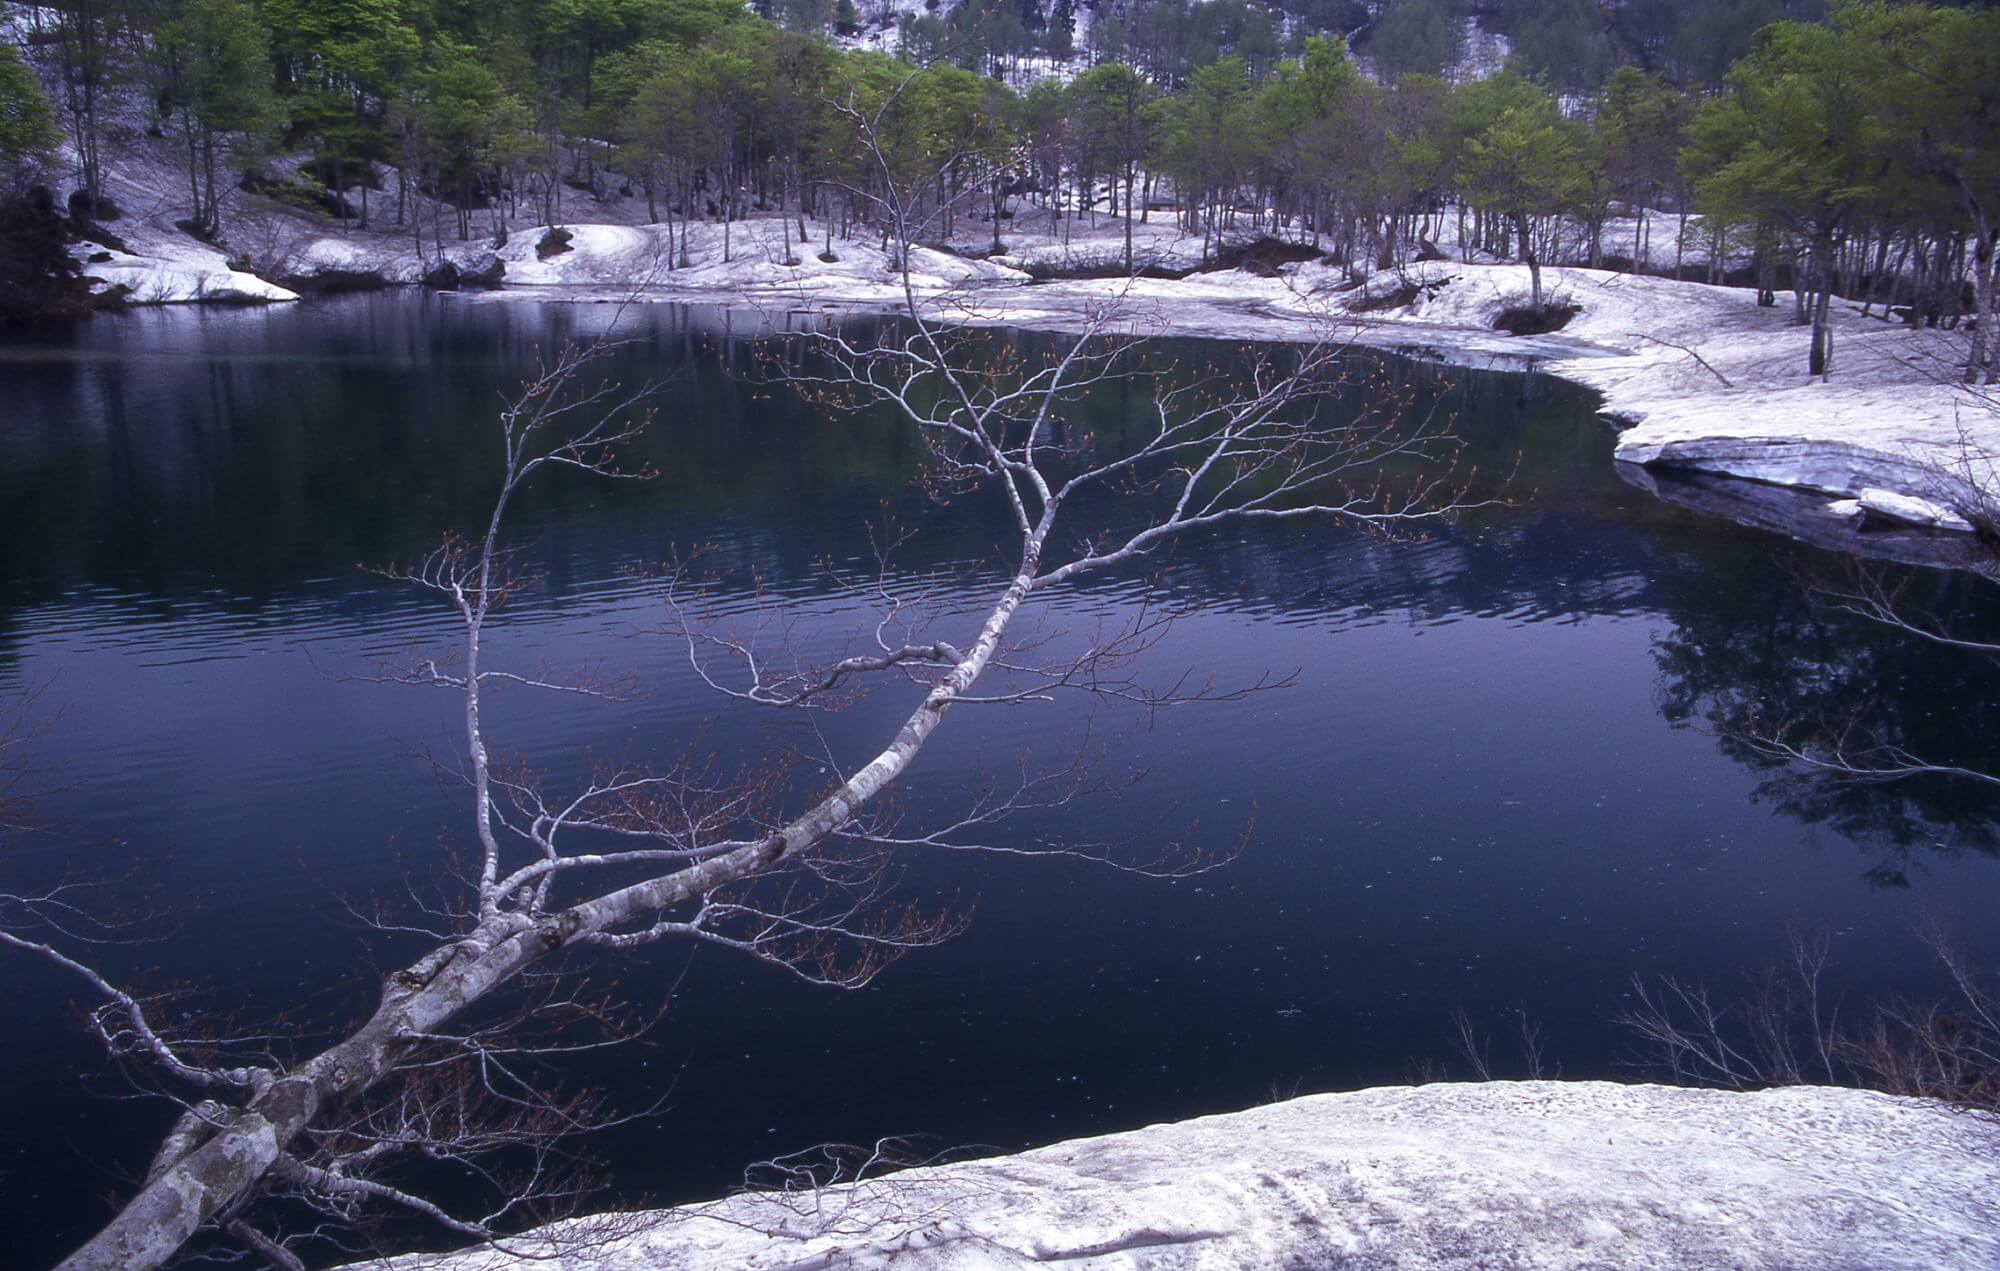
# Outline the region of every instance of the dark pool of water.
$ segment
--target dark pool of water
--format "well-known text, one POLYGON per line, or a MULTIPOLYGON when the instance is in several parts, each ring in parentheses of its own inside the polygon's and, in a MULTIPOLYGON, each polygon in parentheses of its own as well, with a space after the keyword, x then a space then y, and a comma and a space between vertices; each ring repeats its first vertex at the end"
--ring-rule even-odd
MULTIPOLYGON (((1990 958, 2000 889, 1989 800, 1951 784, 1833 787, 1765 763, 1700 726, 1716 703, 1755 700, 1782 718, 1868 709, 1910 747, 1962 763, 2000 764, 1988 724, 2000 687, 1992 672, 1807 605, 1798 576, 1825 563, 1777 539, 1672 508, 1618 481, 1589 395, 1545 378, 1428 369, 1388 359, 1389 370, 1452 412, 1481 471, 1513 471, 1513 503, 1420 541, 1383 541, 1314 525, 1234 531, 1183 549, 1159 585, 1210 602, 1147 656, 1149 673, 1297 674, 1296 688, 1164 714, 1126 747, 1145 783, 1065 814, 1065 830, 1087 839, 1167 816, 1219 847, 1255 812, 1250 848, 1226 870, 1171 884, 1069 863, 955 858, 910 882, 977 901, 968 936, 905 961, 859 994, 814 989, 714 950, 696 957, 653 1048, 629 1052, 607 1075, 631 1104, 671 1092, 664 1115, 607 1142, 625 1197, 687 1198, 729 1187, 747 1161, 818 1142, 905 1133, 1007 1148, 1242 1106, 1282 1093, 1404 1080, 1426 1060, 1453 1064, 1452 1010, 1498 1033, 1518 1010, 1541 1023, 1566 1076, 1629 1075, 1615 1015, 1635 974, 1730 980, 1777 956, 1788 922, 1832 933, 1839 990, 1857 998, 1938 986, 1913 927, 1933 915, 1990 958)), ((602 308, 360 298, 271 310, 140 312, 0 343, 0 695, 40 683, 58 716, 33 751, 55 791, 39 808, 47 830, 9 843, 0 867, 27 883, 78 865, 120 879, 113 890, 175 921, 162 942, 104 954, 123 973, 194 982, 200 1003, 340 1017, 368 981, 368 942, 327 893, 390 894, 468 829, 462 791, 439 785, 416 755, 456 745, 451 698, 349 677, 452 630, 430 599, 355 568, 405 559, 482 513, 494 474, 493 403, 539 348, 603 320, 602 308)), ((509 608, 488 649, 510 666, 595 660, 639 676, 651 695, 616 707, 512 692, 494 705, 499 743, 562 777, 599 756, 669 755, 708 725, 707 744, 733 755, 770 741, 768 724, 700 693, 659 624, 658 586, 628 571, 700 542, 762 579, 805 641, 832 644, 867 616, 825 571, 862 562, 883 499, 919 535, 902 568, 968 573, 939 592, 946 613, 968 613, 992 589, 990 508, 935 508, 911 488, 919 457, 908 432, 877 416, 826 418, 718 367, 750 360, 717 315, 660 306, 631 317, 624 374, 677 373, 649 447, 664 476, 643 487, 554 480, 528 495, 513 526, 544 581, 509 608)), ((0 968, 10 1067, 0 1186, 24 1266, 46 1261, 103 1214, 101 1194, 140 1167, 163 1114, 117 1095, 66 1007, 72 985, 15 959, 0 968)), ((1078 726, 1079 704, 955 715, 910 779, 913 810, 945 809, 976 766, 1078 726)), ((1073 628, 1130 614, 1145 584, 1122 576, 1059 598, 1046 621, 1073 628)), ((836 753, 865 756, 907 701, 887 692, 827 725, 836 753)), ((1915 585, 1975 621, 1994 615, 1965 581, 1925 574, 1915 585)), ((672 949, 621 973, 642 990, 681 974, 687 955, 672 949)), ((1104 398, 1088 422, 1113 433, 1130 400, 1104 398)))

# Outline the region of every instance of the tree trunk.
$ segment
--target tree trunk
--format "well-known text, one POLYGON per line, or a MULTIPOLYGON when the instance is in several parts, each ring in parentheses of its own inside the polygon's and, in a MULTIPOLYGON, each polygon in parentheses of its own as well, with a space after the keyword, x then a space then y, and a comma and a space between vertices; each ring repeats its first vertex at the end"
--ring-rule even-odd
POLYGON ((229 1111, 206 1142, 161 1168, 100 1232, 62 1264, 58 1271, 152 1271, 172 1256, 188 1238, 256 1186, 319 1113, 368 1090, 392 1071, 414 1036, 433 1033, 469 1006, 505 986, 546 954, 764 871, 829 839, 906 770, 953 703, 970 689, 996 653, 1006 629, 1036 581, 1040 555, 1053 515, 1052 507, 1025 540, 1021 564, 970 649, 928 693, 885 749, 807 812, 766 838, 673 873, 635 883, 535 921, 507 913, 488 918, 464 938, 443 946, 384 982, 382 1001, 368 1021, 342 1041, 256 1092, 243 1108, 229 1111))
POLYGON ((1135 164, 1128 159, 1125 184, 1126 194, 1126 201, 1124 221, 1124 255, 1125 272, 1128 277, 1132 275, 1134 267, 1133 222, 1133 209, 1135 172, 1135 164))
POLYGON ((1977 236, 1972 270, 1977 314, 1971 335, 1966 377, 1968 384, 1982 381, 1989 386, 2000 381, 2000 333, 1995 330, 2000 320, 2000 280, 2000 251, 1996 231, 1987 227, 1982 213, 1975 220, 1977 236))
POLYGON ((1812 306, 1812 331, 1809 355, 1809 373, 1824 381, 1831 376, 1833 335, 1830 303, 1834 280, 1833 244, 1823 238, 1814 254, 1816 283, 1812 306))
POLYGON ((1525 215, 1516 214, 1515 225, 1519 240, 1522 259, 1529 269, 1531 282, 1531 305, 1539 313, 1543 307, 1540 265, 1525 215))
POLYGON ((1978 197, 1963 176, 1959 175, 1957 181, 1962 201, 1973 225, 1972 268, 1976 312, 1965 376, 1967 383, 1978 383, 1983 369, 1985 384, 2000 383, 2000 331, 1995 328, 2000 318, 2000 242, 2000 226, 1992 223, 1987 204, 1978 197))

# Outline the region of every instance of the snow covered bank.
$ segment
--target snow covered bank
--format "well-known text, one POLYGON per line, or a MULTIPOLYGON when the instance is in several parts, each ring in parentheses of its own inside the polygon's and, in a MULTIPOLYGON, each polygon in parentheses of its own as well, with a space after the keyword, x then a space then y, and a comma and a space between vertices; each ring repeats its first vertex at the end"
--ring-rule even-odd
POLYGON ((1816 1088, 1736 1093, 1592 1082, 1441 1084, 1307 1097, 1249 1110, 1066 1143, 990 1160, 907 1171, 882 1180, 791 1197, 756 1194, 649 1215, 637 1230, 594 1249, 556 1254, 534 1237, 511 1243, 512 1253, 469 1253, 436 1260, 454 1271, 508 1268, 587 1271, 880 1267, 919 1271, 1059 1265, 1092 1271, 1300 1267, 1463 1268, 1963 1268, 2000 1266, 2000 1128, 1989 1122, 1870 1092, 1816 1088))
POLYGON ((1967 528, 1950 507, 1964 481, 2000 498, 2000 400, 1968 392, 1957 380, 1966 345, 1962 333, 1912 329, 1840 306, 1833 378, 1823 384, 1805 373, 1809 331, 1792 323, 1787 306, 1758 307, 1754 291, 1576 268, 1544 268, 1546 298, 1578 307, 1557 335, 1514 338, 1493 329, 1503 309, 1527 303, 1531 281, 1524 265, 1427 262, 1353 286, 1342 271, 1317 264, 1284 267, 1275 278, 1240 272, 1202 274, 1178 281, 1068 283, 1035 289, 1031 300, 1007 305, 1009 320, 1037 326, 1068 303, 1119 301, 1176 333, 1296 338, 1317 324, 1335 323, 1362 342, 1461 358, 1471 355, 1518 359, 1601 392, 1604 413, 1625 426, 1615 452, 1624 463, 1701 471, 1815 492, 1830 518, 1873 517, 1944 529, 1967 528))
MULTIPOLYGON (((542 247, 551 227, 516 227, 503 245, 489 251, 503 263, 502 286, 549 298, 547 289, 562 288, 630 293, 636 289, 655 299, 689 295, 754 303, 763 300, 886 305, 902 300, 902 283, 889 254, 873 240, 825 242, 822 225, 806 221, 815 238, 801 242, 797 220, 771 217, 723 225, 703 221, 687 227, 685 264, 680 257, 680 225, 566 224, 560 251, 542 247)), ((391 282, 417 282, 439 259, 434 248, 419 256, 411 243, 357 235, 322 235, 288 245, 285 258, 298 275, 369 269, 391 282)), ((924 295, 959 287, 1027 282, 1019 270, 920 247, 912 252, 912 284, 924 295)), ((469 259, 490 254, 485 243, 449 244, 445 259, 469 259)))
MULTIPOLYGON (((1080 327, 1087 314, 1115 310, 1130 331, 1203 337, 1302 339, 1333 331, 1362 343, 1477 364, 1536 367, 1602 392, 1605 413, 1624 426, 1616 456, 1625 463, 1694 470, 1815 492, 1829 518, 1852 518, 1857 500, 1874 518, 1947 529, 1964 528, 1949 506, 1954 481, 1966 476, 1996 496, 1994 456, 2000 456, 2000 411, 1956 383, 1964 336, 1861 317, 1848 305, 1839 316, 1834 377, 1824 384, 1806 375, 1807 330, 1792 323, 1787 306, 1758 307, 1754 291, 1576 268, 1544 268, 1545 291, 1578 311, 1558 334, 1514 338, 1494 328, 1501 311, 1528 299, 1529 272, 1521 265, 1430 262, 1376 276, 1357 289, 1340 269, 1311 262, 1270 271, 1222 270, 1176 279, 1069 280, 1030 286, 1012 265, 1046 257, 1056 249, 1045 244, 987 262, 919 252, 916 288, 946 320, 1060 330, 1080 327)), ((508 280, 609 287, 642 275, 666 298, 731 298, 800 306, 900 300, 887 257, 866 244, 839 243, 840 264, 775 265, 776 245, 738 229, 751 244, 729 265, 698 235, 695 269, 636 273, 615 263, 648 259, 638 242, 517 270, 510 259, 508 280)), ((1067 249, 1089 259, 1120 246, 1102 230, 1067 249)), ((1185 253, 1156 228, 1145 245, 1152 259, 1176 260, 1185 253)))
POLYGON ((1965 528, 1946 508, 1956 476, 1968 477, 1996 496, 1994 461, 2000 454, 2000 412, 1956 382, 1964 354, 1964 336, 1861 317, 1854 305, 1841 306, 1832 378, 1822 383, 1805 374, 1808 331, 1791 323, 1786 308, 1758 308, 1752 291, 1568 270, 1568 291, 1585 306, 1571 330, 1622 351, 1620 357, 1559 361, 1547 368, 1603 392, 1608 414, 1631 425, 1620 437, 1616 455, 1625 462, 1696 469, 1858 499, 1870 510, 1893 519, 1965 528))
MULTIPOLYGON (((1840 307, 1833 379, 1821 384, 1805 374, 1807 330, 1792 323, 1788 305, 1760 309, 1753 291, 1577 268, 1544 268, 1545 291, 1578 311, 1557 334, 1516 338, 1494 329, 1500 311, 1528 298, 1529 272, 1521 265, 1434 261, 1376 274, 1358 288, 1342 269, 1319 263, 1200 273, 1179 279, 1073 279, 1032 285, 1026 265, 1107 263, 1122 256, 1122 225, 1107 219, 1055 239, 1024 223, 1007 228, 1008 253, 984 261, 923 247, 912 252, 914 291, 946 321, 1070 331, 1110 309, 1134 332, 1222 338, 1306 339, 1333 331, 1362 343, 1480 365, 1534 366, 1602 392, 1605 413, 1624 426, 1616 456, 1627 463, 1706 472, 1813 492, 1833 520, 1962 528, 1949 506, 1962 478, 1998 495, 1994 456, 2000 455, 2000 406, 1967 393, 1955 380, 1964 335, 1912 329, 1840 307)), ((690 225, 684 265, 664 225, 571 224, 565 249, 544 255, 546 227, 516 228, 498 250, 476 243, 454 245, 448 258, 500 262, 503 296, 576 300, 622 298, 738 303, 788 312, 897 305, 903 282, 876 238, 828 241, 823 224, 763 217, 727 228, 711 223, 690 225)), ((219 251, 160 233, 154 216, 133 227, 132 250, 86 266, 92 276, 131 288, 131 301, 291 299, 292 292, 230 269, 219 251)), ((388 282, 414 282, 438 263, 436 247, 378 233, 339 235, 296 227, 289 238, 267 225, 264 273, 305 280, 372 274, 388 282)), ((1135 256, 1182 266, 1198 261, 1201 243, 1161 221, 1137 228, 1135 256)))
MULTIPOLYGON (((1540 366, 1603 393, 1605 414, 1629 426, 1619 437, 1617 458, 1634 464, 1698 470, 1859 500, 1877 516, 1949 528, 1965 528, 1945 507, 1954 478, 1966 475, 1995 495, 1993 458, 2000 455, 2000 412, 1956 383, 1965 337, 1859 316, 1854 305, 1841 306, 1833 377, 1823 384, 1805 374, 1809 331, 1791 322, 1788 307, 1759 308, 1754 291, 1581 269, 1544 269, 1548 295, 1579 307, 1561 334, 1595 347, 1570 353, 1555 349, 1540 366)), ((1409 270, 1409 277, 1437 288, 1403 309, 1370 315, 1379 320, 1488 331, 1501 310, 1529 294, 1525 266, 1430 263, 1409 270)), ((1829 516, 1850 511, 1831 503, 1829 516)))
POLYGON ((85 276, 102 284, 97 290, 98 295, 115 294, 128 304, 229 303, 248 304, 295 301, 298 294, 252 274, 232 268, 222 253, 188 238, 181 243, 165 242, 130 251, 120 251, 84 241, 71 248, 85 276))

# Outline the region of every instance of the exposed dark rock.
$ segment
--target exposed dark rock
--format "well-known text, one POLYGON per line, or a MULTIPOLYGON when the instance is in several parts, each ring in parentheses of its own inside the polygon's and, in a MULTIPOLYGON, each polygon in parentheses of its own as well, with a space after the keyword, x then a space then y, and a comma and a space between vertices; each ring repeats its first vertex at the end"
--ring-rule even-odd
MULTIPOLYGON (((1135 260, 1132 276, 1151 279, 1180 280, 1198 273, 1242 270, 1264 278, 1277 276, 1282 265, 1316 260, 1322 255, 1319 248, 1266 236, 1222 249, 1206 264, 1195 266, 1169 266, 1135 260)), ((1121 248, 1115 257, 1100 257, 1078 265, 1036 260, 1023 267, 1036 282, 1120 278, 1127 277, 1121 248)))
POLYGON ((574 250, 570 245, 574 236, 571 231, 559 227, 547 229, 535 246, 538 259, 545 261, 559 255, 574 250))
MULTIPOLYGON (((1421 297, 1432 295, 1445 284, 1441 281, 1434 284, 1421 284, 1414 279, 1403 278, 1392 288, 1379 294, 1369 290, 1361 297, 1348 303, 1349 310, 1356 313, 1381 312, 1409 307, 1421 297)), ((1373 286, 1365 282, 1364 286, 1373 286)))
MULTIPOLYGON (((1121 255, 1115 260, 1100 259, 1084 264, 1065 264, 1047 261, 1033 261, 1022 267, 1034 282, 1122 278, 1127 276, 1121 255)), ((1151 279, 1176 280, 1185 278, 1198 271, 1191 267, 1172 267, 1135 262, 1134 276, 1151 279)))
POLYGON ((117 220, 121 214, 120 210, 110 198, 101 195, 93 201, 86 191, 76 190, 71 193, 67 201, 68 212, 72 220, 78 222, 107 222, 117 220))
POLYGON ((295 176, 270 175, 262 171, 245 171, 240 182, 240 188, 302 211, 321 213, 336 219, 353 219, 357 213, 354 204, 323 185, 312 166, 297 169, 295 176))
POLYGON ((385 187, 373 164, 335 163, 329 160, 317 160, 303 166, 298 170, 329 191, 363 186, 372 191, 382 191, 385 187))
POLYGON ((1580 311, 1580 306, 1574 303, 1554 302, 1537 307, 1532 305, 1516 305, 1505 308, 1494 321, 1494 328, 1518 336, 1541 335, 1562 330, 1580 311))
POLYGON ((1215 270, 1241 269, 1263 277, 1277 276, 1277 266, 1314 260, 1321 256, 1320 248, 1280 239, 1265 235, 1246 243, 1219 249, 1208 268, 1215 270))
POLYGON ((324 268, 308 273, 284 275, 273 280, 281 285, 298 293, 321 295, 385 289, 392 283, 377 270, 324 268))
POLYGON ((422 286, 428 289, 440 291, 455 291, 461 287, 461 275, 457 265, 448 259, 440 261, 422 274, 419 281, 422 286))
POLYGON ((93 243, 113 251, 133 254, 123 239, 99 224, 73 222, 71 227, 77 241, 93 243))
POLYGON ((69 226, 58 210, 53 192, 37 185, 20 196, 0 201, 0 322, 24 321, 39 317, 72 315, 87 312, 91 304, 89 289, 69 251, 69 226))
POLYGON ((1648 467, 1621 461, 1614 468, 1623 482, 1672 504, 1776 533, 1813 547, 1862 557, 1935 568, 1973 569, 1990 556, 1974 535, 1945 533, 1914 527, 1860 511, 1851 516, 1836 515, 1837 501, 1822 493, 1684 469, 1648 467))

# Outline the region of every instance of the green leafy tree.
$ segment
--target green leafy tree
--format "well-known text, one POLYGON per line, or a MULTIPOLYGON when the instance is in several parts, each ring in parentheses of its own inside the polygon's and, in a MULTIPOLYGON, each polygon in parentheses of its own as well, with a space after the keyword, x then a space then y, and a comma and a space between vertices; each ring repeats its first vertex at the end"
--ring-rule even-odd
MULTIPOLYGON (((1462 96, 1434 75, 1407 75, 1394 83, 1385 101, 1387 161, 1374 180, 1379 194, 1378 211, 1384 218, 1382 268, 1394 264, 1398 236, 1394 227, 1414 209, 1440 203, 1452 192, 1465 137, 1454 112, 1462 96)), ((1466 241, 1463 220, 1465 203, 1459 198, 1461 243, 1466 241)))
POLYGON ((1728 72, 1728 93, 1703 105, 1691 126, 1683 161, 1693 178, 1697 207, 1724 224, 1772 227, 1803 247, 1795 280, 1813 328, 1808 357, 1810 375, 1831 375, 1833 335, 1831 305, 1837 256, 1854 223, 1877 200, 1888 165, 1885 155, 1885 123, 1870 91, 1880 83, 1869 71, 1880 55, 1860 26, 1839 22, 1830 27, 1783 21, 1760 32, 1756 48, 1728 72))
POLYGON ((35 170, 52 159, 62 137, 53 112, 30 68, 23 62, 11 44, 0 44, 0 179, 6 182, 0 193, 11 197, 31 177, 35 170))
POLYGON ((1459 62, 1464 50, 1465 7, 1461 0, 1395 0, 1383 12, 1370 31, 1366 49, 1384 80, 1394 80, 1408 74, 1445 75, 1459 62))
POLYGON ((709 118, 707 168, 717 175, 716 208, 723 227, 723 261, 731 260, 731 227, 740 218, 748 179, 751 137, 763 93, 754 38, 729 38, 736 33, 731 30, 704 43, 686 55, 696 101, 709 118))
POLYGON ((1074 0, 1055 0, 1050 8, 1044 39, 1044 45, 1050 54, 1060 58, 1070 57, 1074 50, 1074 35, 1076 19, 1074 0))
POLYGON ((799 242, 802 248, 808 236, 805 218, 809 179, 820 157, 813 146, 818 134, 816 116, 821 112, 831 77, 834 52, 825 39, 779 30, 759 44, 757 79, 766 97, 762 104, 768 153, 766 161, 776 174, 779 218, 786 224, 784 245, 788 260, 792 257, 788 213, 797 210, 799 242))
POLYGON ((1064 84, 1048 77, 1032 84, 1023 96, 1019 117, 1027 184, 1041 196, 1051 216, 1050 234, 1057 233, 1065 204, 1064 191, 1075 137, 1070 95, 1064 84))
POLYGON ((1164 167, 1174 176, 1186 203, 1191 228, 1199 228, 1203 234, 1203 253, 1206 260, 1223 226, 1224 213, 1253 155, 1249 81, 1243 61, 1231 55, 1192 72, 1186 91, 1174 100, 1163 131, 1161 152, 1164 167))
POLYGON ((1078 135, 1093 147, 1093 171, 1099 168, 1119 174, 1124 188, 1124 265, 1128 276, 1134 269, 1133 223, 1136 203, 1140 200, 1138 174, 1140 163, 1156 143, 1157 115, 1152 106, 1157 94, 1152 85, 1129 66, 1113 62, 1094 67, 1076 79, 1070 89, 1078 114, 1078 135))
POLYGON ((53 20, 51 47, 59 92, 59 107, 74 146, 84 217, 94 220, 103 191, 102 119, 103 105, 130 76, 131 60, 121 34, 123 11, 118 0, 57 0, 49 6, 53 20))
POLYGON ((1593 0, 1537 0, 1518 9, 1518 18, 1510 24, 1513 58, 1522 71, 1561 93, 1594 94, 1614 66, 1616 57, 1603 12, 1593 0))
POLYGON ((291 125, 287 140, 312 148, 318 177, 336 194, 336 204, 344 217, 346 205, 339 197, 351 178, 359 175, 361 228, 369 226, 369 194, 374 184, 374 166, 390 153, 385 106, 421 62, 424 45, 398 0, 261 0, 260 11, 272 35, 271 52, 279 89, 284 96, 291 125))
POLYGON ((1348 55, 1344 39, 1307 37, 1298 60, 1282 62, 1258 90, 1254 107, 1260 138, 1259 149, 1269 157, 1279 201, 1305 201, 1315 237, 1320 234, 1330 190, 1376 174, 1367 165, 1385 158, 1370 145, 1381 141, 1384 132, 1379 102, 1348 55))
POLYGON ((689 264, 687 230, 692 213, 696 176, 712 150, 707 119, 700 110, 699 85, 686 59, 675 57, 662 63, 638 88, 623 134, 629 152, 644 173, 649 194, 656 185, 669 190, 667 227, 669 267, 684 267, 689 264), (674 207, 681 208, 679 240, 675 243, 674 207))
POLYGON ((10 44, 0 43, 0 324, 37 318, 47 314, 80 311, 88 304, 88 290, 69 251, 70 226, 63 221, 47 188, 39 184, 62 139, 54 111, 44 96, 35 75, 10 44))
POLYGON ((170 19, 160 25, 154 47, 162 69, 162 99, 183 133, 192 205, 189 221, 198 237, 215 238, 221 230, 221 177, 225 162, 244 168, 260 162, 280 117, 272 83, 268 36, 256 10, 244 0, 181 0, 170 19))
POLYGON ((471 212, 492 200, 496 160, 518 162, 529 151, 529 113, 524 104, 507 92, 499 77, 473 49, 449 40, 438 41, 427 60, 429 64, 413 76, 407 103, 421 141, 420 158, 434 196, 453 207, 460 241, 470 237, 471 212))
POLYGON ((1553 103, 1532 85, 1510 76, 1497 76, 1475 87, 1485 90, 1471 95, 1474 123, 1466 135, 1457 178, 1467 196, 1501 217, 1514 228, 1520 258, 1530 271, 1532 305, 1539 310, 1543 304, 1540 260, 1536 245, 1536 221, 1568 210, 1587 188, 1584 139, 1578 127, 1562 117, 1553 103))
POLYGON ((894 203, 916 222, 904 227, 884 224, 885 244, 905 227, 912 238, 929 237, 933 227, 946 233, 955 185, 962 187, 969 175, 983 178, 985 165, 1008 150, 1007 120, 992 118, 984 78, 953 66, 938 63, 920 69, 878 53, 860 52, 842 58, 831 96, 844 107, 831 127, 830 153, 837 154, 837 177, 851 188, 866 191, 866 202, 888 220, 898 215, 889 202, 892 191, 902 191, 894 203), (849 111, 878 121, 873 129, 880 156, 864 154, 849 111))
POLYGON ((1872 112, 1882 129, 1886 153, 1909 178, 1908 197, 1915 213, 1936 219, 1949 208, 1968 236, 1977 319, 1971 324, 1966 377, 1992 385, 2000 378, 2000 218, 2000 10, 1877 4, 1842 8, 1835 19, 1863 47, 1877 51, 1883 70, 1872 112))
POLYGON ((1675 156, 1681 132, 1691 115, 1688 99, 1654 75, 1631 65, 1613 71, 1598 99, 1593 122, 1595 137, 1612 197, 1625 200, 1635 213, 1632 257, 1636 265, 1644 263, 1648 254, 1648 209, 1658 205, 1661 191, 1676 179, 1675 156))

